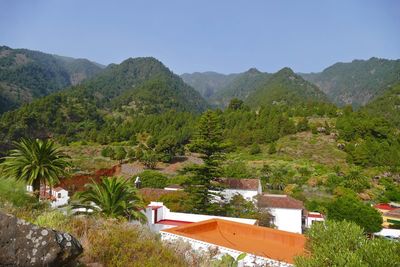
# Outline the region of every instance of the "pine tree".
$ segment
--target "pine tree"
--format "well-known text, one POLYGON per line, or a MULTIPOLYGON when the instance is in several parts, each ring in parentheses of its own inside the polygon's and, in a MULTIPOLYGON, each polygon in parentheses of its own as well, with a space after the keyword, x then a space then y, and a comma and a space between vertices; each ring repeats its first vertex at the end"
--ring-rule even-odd
POLYGON ((213 206, 211 202, 213 198, 217 195, 220 188, 216 180, 221 174, 220 164, 225 157, 225 152, 227 148, 227 145, 223 143, 222 127, 221 126, 220 118, 214 111, 206 111, 199 120, 198 131, 190 145, 189 148, 192 152, 200 153, 204 164, 190 167, 185 169, 186 172, 192 174, 192 178, 188 183, 188 189, 194 209, 194 213, 208 213, 212 212, 213 206))

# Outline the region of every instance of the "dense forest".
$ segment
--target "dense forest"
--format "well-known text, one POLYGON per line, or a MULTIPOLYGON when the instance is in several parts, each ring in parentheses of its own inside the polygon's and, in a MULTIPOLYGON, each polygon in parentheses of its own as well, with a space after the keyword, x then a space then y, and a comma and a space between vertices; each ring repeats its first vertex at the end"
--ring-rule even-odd
POLYGON ((33 100, 47 95, 65 88, 69 86, 78 84, 87 78, 91 78, 102 70, 103 66, 89 61, 85 59, 76 59, 47 54, 40 52, 23 49, 14 49, 4 46, 0 46, 0 114, 8 110, 14 109, 33 100))

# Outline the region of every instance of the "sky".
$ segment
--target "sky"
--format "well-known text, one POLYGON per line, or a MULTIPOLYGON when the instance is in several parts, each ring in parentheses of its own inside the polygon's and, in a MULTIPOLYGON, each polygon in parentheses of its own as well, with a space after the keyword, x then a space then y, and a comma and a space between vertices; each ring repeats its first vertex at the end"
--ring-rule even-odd
POLYGON ((25 48, 42 51, 48 53, 87 59, 103 64, 118 63, 130 57, 154 56, 176 73, 211 71, 226 73, 242 72, 252 67, 268 72, 274 72, 286 66, 297 72, 318 72, 337 62, 349 62, 355 59, 367 59, 371 57, 394 59, 400 59, 400 0, 348 0, 326 1, 320 0, 298 1, 282 0, 278 1, 226 0, 179 1, 175 0, 112 1, 90 0, 35 0, 0 0, 0 45, 6 45, 13 48, 25 48))

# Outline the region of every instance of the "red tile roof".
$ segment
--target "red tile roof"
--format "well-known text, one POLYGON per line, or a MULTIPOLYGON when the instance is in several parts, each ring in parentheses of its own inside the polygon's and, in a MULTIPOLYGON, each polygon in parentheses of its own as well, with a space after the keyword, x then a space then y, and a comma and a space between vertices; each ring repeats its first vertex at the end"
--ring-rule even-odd
POLYGON ((257 205, 258 203, 258 207, 265 208, 278 208, 297 209, 304 209, 303 202, 286 195, 279 195, 265 194, 260 196, 259 195, 257 205))
POLYGON ((264 257, 289 263, 293 263, 295 256, 304 254, 306 238, 302 235, 283 231, 270 228, 251 225, 219 219, 213 219, 171 228, 161 231, 206 242, 212 244, 264 257))
POLYGON ((307 217, 314 218, 323 218, 323 216, 319 213, 308 213, 307 217))
POLYGON ((170 225, 176 226, 180 226, 194 223, 192 222, 185 221, 173 220, 161 220, 157 222, 157 224, 170 225))
POLYGON ((64 189, 60 187, 57 187, 53 189, 55 192, 60 192, 58 191, 64 190, 64 189))
POLYGON ((380 203, 373 206, 377 209, 383 210, 386 210, 390 211, 396 209, 396 208, 387 203, 380 203))
POLYGON ((223 185, 230 189, 250 190, 252 190, 257 191, 259 186, 259 179, 251 179, 223 178, 219 178, 218 181, 219 182, 223 185))

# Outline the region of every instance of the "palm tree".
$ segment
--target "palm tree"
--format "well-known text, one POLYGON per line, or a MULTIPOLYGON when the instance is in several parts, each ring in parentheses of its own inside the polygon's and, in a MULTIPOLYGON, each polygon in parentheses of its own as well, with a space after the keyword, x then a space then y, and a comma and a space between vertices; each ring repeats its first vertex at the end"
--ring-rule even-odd
POLYGON ((76 193, 75 197, 78 201, 72 206, 75 208, 84 208, 88 213, 101 214, 107 217, 115 218, 122 217, 130 219, 136 219, 141 221, 145 221, 146 217, 140 210, 145 207, 136 189, 130 181, 121 177, 104 177, 100 183, 96 183, 94 182, 86 185, 87 189, 86 191, 76 193))
POLYGON ((1 164, 3 168, 3 172, 6 177, 14 178, 18 180, 23 180, 33 187, 33 192, 40 192, 40 188, 42 184, 46 187, 47 183, 50 187, 50 195, 52 186, 58 183, 60 178, 67 175, 67 167, 70 167, 69 157, 57 147, 53 141, 49 140, 39 140, 23 139, 19 142, 15 142, 15 149, 11 150, 8 156, 4 157, 4 162, 1 164))

